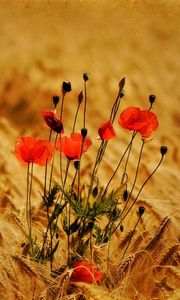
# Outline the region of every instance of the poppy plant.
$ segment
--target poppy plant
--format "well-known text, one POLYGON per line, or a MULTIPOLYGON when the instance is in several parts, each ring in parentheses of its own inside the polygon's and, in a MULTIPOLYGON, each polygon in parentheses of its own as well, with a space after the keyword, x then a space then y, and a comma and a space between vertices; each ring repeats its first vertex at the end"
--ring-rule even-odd
POLYGON ((99 135, 102 140, 109 140, 115 137, 116 136, 111 120, 107 121, 106 123, 104 123, 99 127, 98 132, 99 135))
POLYGON ((15 147, 15 153, 18 160, 26 164, 33 163, 40 165, 44 165, 51 160, 53 151, 53 146, 49 141, 45 140, 41 140, 34 137, 24 136, 26 137, 21 137, 16 140, 15 147))
POLYGON ((63 129, 63 125, 61 121, 53 111, 49 110, 44 110, 43 112, 42 110, 43 117, 47 125, 53 130, 58 133, 62 133, 64 132, 63 129))
POLYGON ((152 112, 148 110, 141 110, 140 108, 136 107, 129 107, 126 109, 120 114, 118 122, 124 128, 129 130, 133 130, 139 132, 142 136, 146 138, 150 136, 154 130, 155 131, 158 127, 158 123, 157 116, 152 112))
POLYGON ((74 282, 83 282, 88 283, 100 281, 103 279, 103 273, 99 271, 98 270, 96 266, 92 263, 88 262, 84 262, 76 261, 72 263, 72 266, 74 269, 72 274, 70 280, 74 282))
POLYGON ((63 152, 69 160, 79 159, 81 155, 81 150, 83 155, 83 152, 84 154, 88 150, 92 143, 92 142, 87 136, 83 141, 82 135, 79 133, 72 133, 70 137, 64 136, 60 139, 58 141, 56 146, 56 150, 59 151, 63 152), (82 144, 83 142, 83 146, 82 148, 82 144))

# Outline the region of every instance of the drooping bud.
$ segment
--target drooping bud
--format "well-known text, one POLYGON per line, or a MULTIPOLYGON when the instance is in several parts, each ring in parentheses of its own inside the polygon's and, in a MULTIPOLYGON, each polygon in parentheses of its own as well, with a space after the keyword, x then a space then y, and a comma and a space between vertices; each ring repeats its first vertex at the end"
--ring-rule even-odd
POLYGON ((149 95, 149 101, 151 105, 152 107, 152 105, 155 101, 156 97, 155 95, 149 95))
POLYGON ((63 81, 62 86, 62 91, 64 94, 71 91, 71 84, 72 83, 63 81))
POLYGON ((129 195, 127 190, 125 190, 123 194, 123 197, 124 201, 127 201, 129 195))
POLYGON ((168 149, 166 146, 161 146, 160 151, 163 157, 166 153, 167 153, 168 149))
POLYGON ((83 76, 83 78, 85 82, 89 80, 89 76, 90 77, 88 73, 84 73, 83 76))
POLYGON ((120 231, 123 232, 124 231, 124 227, 123 224, 120 224, 120 231))
POLYGON ((145 207, 141 206, 140 206, 138 211, 140 216, 142 216, 143 215, 145 211, 145 207))
POLYGON ((78 101, 79 105, 82 103, 83 99, 83 91, 81 91, 78 96, 78 101))
POLYGON ((74 166, 77 171, 80 167, 80 163, 77 159, 75 162, 74 160, 74 166))
POLYGON ((92 191, 92 194, 94 198, 98 195, 98 186, 95 186, 92 191))
POLYGON ((82 128, 81 130, 81 134, 84 139, 87 135, 88 130, 86 128, 82 128))
POLYGON ((58 104, 60 99, 59 96, 55 95, 54 97, 53 95, 53 102, 56 109, 57 104, 58 104))

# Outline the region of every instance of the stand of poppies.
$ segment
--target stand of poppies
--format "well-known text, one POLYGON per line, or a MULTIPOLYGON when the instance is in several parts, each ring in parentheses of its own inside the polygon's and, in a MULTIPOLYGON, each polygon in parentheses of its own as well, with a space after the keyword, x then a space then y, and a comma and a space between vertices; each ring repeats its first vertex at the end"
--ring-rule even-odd
MULTIPOLYGON (((131 138, 106 186, 102 187, 97 176, 98 171, 109 141, 117 136, 116 135, 113 125, 117 115, 122 97, 124 97, 124 92, 125 78, 121 79, 117 96, 112 106, 109 119, 99 127, 98 132, 101 142, 97 154, 86 194, 82 193, 81 172, 81 163, 82 157, 88 150, 92 143, 91 139, 87 137, 86 120, 87 92, 87 82, 89 79, 89 74, 83 73, 84 87, 84 105, 83 126, 81 133, 75 132, 75 128, 78 116, 80 106, 83 102, 83 91, 79 94, 77 108, 74 119, 72 131, 69 137, 64 135, 63 120, 63 110, 65 97, 71 90, 71 86, 70 82, 63 82, 62 87, 62 99, 60 107, 60 118, 56 114, 57 107, 60 101, 59 96, 53 96, 54 111, 46 110, 42 112, 44 120, 50 128, 49 141, 40 140, 32 137, 21 137, 17 139, 15 146, 15 152, 18 159, 22 162, 27 165, 27 187, 26 210, 27 227, 29 232, 29 255, 37 261, 44 262, 50 260, 51 271, 53 268, 53 257, 59 246, 58 233, 59 230, 58 223, 60 215, 63 229, 67 236, 67 264, 70 268, 74 268, 71 278, 72 281, 79 281, 86 282, 101 281, 103 278, 103 273, 99 271, 94 261, 93 252, 93 245, 106 245, 108 242, 108 254, 112 236, 118 229, 123 230, 123 221, 129 214, 144 187, 148 181, 154 174, 160 165, 167 151, 167 147, 163 146, 160 148, 161 156, 159 163, 142 185, 133 202, 129 205, 130 200, 135 187, 138 175, 143 151, 146 140, 158 126, 158 121, 156 115, 151 111, 155 98, 154 94, 149 96, 150 106, 148 110, 142 110, 137 107, 129 107, 119 114, 118 122, 121 127, 132 132, 131 138), (33 183, 33 164, 45 166, 44 192, 42 196, 43 205, 46 209, 47 215, 47 228, 42 242, 42 246, 38 247, 33 234, 31 202, 31 195, 33 183), (132 186, 129 193, 127 187, 128 175, 127 171, 129 158, 132 150, 133 143, 137 134, 142 135, 142 144, 138 160, 137 167, 132 186), (124 207, 120 210, 118 190, 109 190, 110 184, 120 167, 123 160, 126 160, 121 179, 121 184, 124 190, 123 197, 125 201, 124 207), (60 183, 53 183, 53 173, 54 167, 55 151, 60 152, 60 183), (67 186, 67 180, 69 168, 72 161, 74 161, 75 173, 71 184, 67 186), (67 161, 67 165, 64 178, 62 168, 62 152, 65 156, 67 161), (106 216, 106 224, 102 227, 99 221, 102 216, 106 216), (52 161, 49 173, 49 187, 47 190, 48 172, 48 163, 52 161), (52 143, 52 133, 55 132, 55 136, 54 143, 52 143), (48 233, 50 236, 50 242, 48 238, 48 233), (77 180, 77 187, 74 185, 77 180)), ((144 212, 144 207, 139 207, 138 214, 138 218, 133 230, 134 232, 144 212)), ((133 234, 122 256, 123 259, 127 251, 133 235, 133 234)))

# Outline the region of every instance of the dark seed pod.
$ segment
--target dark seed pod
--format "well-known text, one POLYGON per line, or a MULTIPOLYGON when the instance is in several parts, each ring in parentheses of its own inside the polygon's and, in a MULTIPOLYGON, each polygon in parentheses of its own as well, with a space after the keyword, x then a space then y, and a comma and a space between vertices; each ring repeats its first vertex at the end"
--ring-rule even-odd
POLYGON ((161 146, 160 151, 163 157, 166 153, 167 153, 168 149, 166 146, 161 146))
POLYGON ((156 96, 154 95, 150 95, 149 97, 149 101, 151 105, 155 102, 156 96))
POLYGON ((81 130, 81 134, 84 139, 87 135, 88 130, 86 128, 82 128, 81 130))
POLYGON ((109 239, 107 236, 103 239, 104 244, 105 243, 107 243, 109 239))
POLYGON ((119 226, 121 232, 125 231, 124 230, 124 228, 123 224, 120 224, 120 228, 119 226))
POLYGON ((88 73, 84 73, 83 76, 84 81, 88 81, 89 79, 89 74, 88 73))
POLYGON ((95 186, 93 189, 92 194, 94 198, 98 195, 98 186, 95 186))
POLYGON ((127 201, 129 195, 127 190, 125 190, 123 194, 123 197, 124 201, 127 201))
POLYGON ((65 93, 72 91, 71 90, 71 84, 72 83, 68 82, 63 81, 62 86, 62 92, 65 93))
POLYGON ((145 211, 145 207, 141 206, 140 206, 138 211, 140 216, 142 216, 143 215, 145 211))
POLYGON ((53 96, 53 101, 55 108, 59 102, 60 99, 59 96, 53 96))
POLYGON ((94 222, 93 221, 89 221, 88 224, 88 229, 91 230, 92 230, 94 226, 94 222))
POLYGON ((74 160, 74 166, 77 171, 80 167, 80 163, 77 159, 75 162, 74 160))

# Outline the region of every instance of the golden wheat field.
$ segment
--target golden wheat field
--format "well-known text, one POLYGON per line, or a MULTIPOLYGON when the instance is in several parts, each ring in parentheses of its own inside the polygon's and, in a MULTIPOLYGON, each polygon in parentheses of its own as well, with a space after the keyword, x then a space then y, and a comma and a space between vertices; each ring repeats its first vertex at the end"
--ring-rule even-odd
MULTIPOLYGON (((96 300, 100 299, 115 300, 180 300, 180 254, 179 249, 180 231, 180 183, 180 157, 179 153, 180 139, 180 106, 179 85, 180 63, 179 57, 180 45, 180 0, 5 0, 0 0, 0 166, 0 300, 54 300, 96 300), (83 182, 87 185, 99 144, 98 138, 98 127, 108 120, 112 105, 117 96, 120 79, 125 78, 125 96, 121 99, 120 112, 129 106, 137 106, 147 110, 149 106, 149 95, 156 94, 156 100, 153 106, 153 112, 158 116, 159 126, 152 136, 152 140, 145 143, 137 181, 130 201, 133 201, 144 181, 150 176, 160 159, 160 146, 168 146, 168 151, 157 171, 144 188, 129 217, 123 224, 124 230, 115 232, 111 242, 99 244, 91 244, 91 231, 89 235, 91 257, 87 255, 86 259, 95 261, 103 275, 103 281, 90 283, 70 280, 74 269, 67 267, 67 238, 60 224, 59 231, 59 246, 53 257, 53 267, 50 271, 50 262, 38 263, 29 256, 28 231, 25 214, 26 192, 26 167, 17 160, 14 149, 16 139, 20 136, 33 136, 48 140, 48 129, 42 117, 42 109, 52 109, 52 95, 62 96, 61 86, 63 81, 71 82, 72 91, 66 95, 64 103, 63 122, 65 133, 71 130, 76 109, 78 96, 83 87, 83 72, 90 74, 87 84, 87 103, 86 126, 93 145, 83 157, 81 173, 83 182), (146 210, 136 227, 138 206, 143 206, 146 210)), ((130 132, 123 131, 115 121, 114 126, 118 137, 110 142, 98 171, 100 186, 105 186, 112 175, 125 148, 130 139, 130 132)), ((34 166, 32 198, 32 217, 33 233, 40 242, 47 226, 46 214, 40 194, 43 190, 44 167, 34 166)), ((141 144, 141 139, 138 135, 128 164, 128 187, 132 186, 136 171, 141 144)), ((124 186, 120 185, 121 168, 110 184, 111 190, 117 190, 122 197, 124 186)), ((83 110, 81 108, 76 129, 82 129, 83 119, 83 110)), ((54 180, 58 180, 59 164, 54 162, 54 180)), ((73 178, 73 169, 70 168, 67 185, 73 178)))

